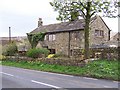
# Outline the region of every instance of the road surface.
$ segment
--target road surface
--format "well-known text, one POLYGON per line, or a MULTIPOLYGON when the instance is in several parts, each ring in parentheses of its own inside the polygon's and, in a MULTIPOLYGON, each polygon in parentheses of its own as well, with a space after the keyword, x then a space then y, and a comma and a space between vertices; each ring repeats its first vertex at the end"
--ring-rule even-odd
POLYGON ((75 76, 70 75, 60 74, 53 73, 40 71, 24 69, 20 68, 12 67, 8 66, 0 66, 0 68, 2 67, 2 71, 0 73, 2 77, 2 88, 56 88, 54 89, 63 88, 118 88, 118 82, 116 81, 107 80, 91 78, 75 76))

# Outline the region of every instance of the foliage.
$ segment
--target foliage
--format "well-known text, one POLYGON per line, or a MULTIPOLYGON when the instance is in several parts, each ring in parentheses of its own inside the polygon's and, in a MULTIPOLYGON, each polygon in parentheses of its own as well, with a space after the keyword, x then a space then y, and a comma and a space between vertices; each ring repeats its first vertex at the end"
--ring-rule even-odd
POLYGON ((0 60, 5 59, 6 59, 6 56, 2 55, 0 55, 0 60))
POLYGON ((58 54, 49 54, 47 58, 61 58, 64 57, 62 58, 69 57, 61 53, 56 53, 58 54))
POLYGON ((59 52, 55 54, 54 57, 54 58, 61 57, 59 58, 64 57, 62 58, 69 57, 61 52, 59 52))
POLYGON ((81 0, 53 0, 53 2, 50 2, 50 5, 55 9, 53 10, 58 11, 59 15, 57 18, 57 20, 64 21, 72 21, 76 20, 80 17, 84 18, 85 22, 85 29, 84 27, 85 32, 84 37, 85 35, 85 50, 84 54, 86 59, 89 58, 89 30, 90 30, 89 26, 91 17, 92 17, 97 13, 101 13, 105 16, 114 17, 116 16, 114 14, 116 13, 118 4, 116 0, 112 0, 108 2, 106 2, 103 0, 94 0, 96 1, 92 0, 93 1, 89 0, 83 0, 85 1, 81 0))
POLYGON ((18 51, 18 49, 16 43, 13 42, 3 47, 3 53, 1 53, 5 56, 11 56, 15 55, 18 51))
POLYGON ((35 48, 37 45, 39 41, 43 41, 45 36, 45 33, 40 32, 40 33, 33 34, 29 33, 27 33, 27 36, 32 48, 35 48))
POLYGON ((27 52, 27 56, 33 58, 37 58, 42 57, 42 55, 48 56, 47 55, 49 54, 49 50, 45 48, 32 48, 34 49, 29 49, 27 52))
POLYGON ((18 50, 26 51, 31 48, 30 42, 29 42, 27 38, 23 38, 23 39, 19 41, 21 42, 16 42, 17 46, 18 46, 18 50))
POLYGON ((84 0, 52 0, 54 1, 50 2, 50 4, 56 12, 57 10, 59 14, 59 17, 58 15, 57 20, 64 21, 68 21, 75 20, 80 17, 84 18, 85 20, 86 18, 86 16, 88 12, 87 10, 90 9, 90 13, 89 11, 90 17, 91 17, 97 13, 102 13, 104 17, 105 16, 111 17, 115 17, 118 15, 115 15, 115 14, 117 10, 117 8, 120 2, 117 2, 117 0, 112 0, 107 2, 106 0, 106 2, 103 0, 94 0, 96 1, 92 0, 91 2, 86 0, 82 1, 84 0), (88 6, 89 5, 91 6, 88 6))
POLYGON ((49 58, 51 58, 55 56, 55 54, 50 54, 46 57, 49 58))
POLYGON ((22 61, 20 60, 18 64, 18 61, 17 61, 6 60, 1 63, 4 65, 19 67, 31 69, 46 71, 53 72, 62 73, 74 75, 85 76, 98 78, 111 79, 120 81, 120 77, 119 79, 120 74, 118 68, 118 67, 120 63, 119 61, 115 61, 103 60, 99 60, 90 62, 85 66, 80 68, 80 67, 71 66, 55 65, 46 64, 38 61, 24 61, 26 60, 22 61))
POLYGON ((115 61, 111 60, 113 61, 107 60, 97 60, 99 61, 94 61, 89 63, 86 67, 87 71, 86 73, 87 73, 92 76, 96 76, 100 78, 103 77, 107 78, 114 77, 115 79, 119 79, 120 81, 120 78, 118 77, 120 74, 118 70, 119 66, 120 61, 119 63, 119 61, 115 61))
POLYGON ((57 57, 61 57, 63 55, 60 53, 58 53, 54 55, 55 59, 57 57))

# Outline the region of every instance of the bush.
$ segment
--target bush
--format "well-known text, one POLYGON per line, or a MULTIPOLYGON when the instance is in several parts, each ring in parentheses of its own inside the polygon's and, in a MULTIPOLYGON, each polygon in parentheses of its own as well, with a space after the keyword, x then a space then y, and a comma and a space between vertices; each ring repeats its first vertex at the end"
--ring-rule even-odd
POLYGON ((48 58, 52 58, 56 55, 54 54, 50 54, 46 57, 48 58))
POLYGON ((0 55, 0 60, 6 59, 6 57, 4 55, 0 55))
POLYGON ((1 53, 5 56, 11 56, 15 55, 18 51, 17 45, 13 42, 14 43, 11 43, 3 47, 3 53, 1 53))
POLYGON ((61 52, 58 53, 57 52, 54 56, 54 58, 65 57, 69 57, 61 52))
POLYGON ((34 49, 29 49, 26 54, 27 54, 28 57, 35 58, 43 57, 44 54, 45 58, 49 53, 50 51, 48 49, 44 48, 32 48, 34 49))

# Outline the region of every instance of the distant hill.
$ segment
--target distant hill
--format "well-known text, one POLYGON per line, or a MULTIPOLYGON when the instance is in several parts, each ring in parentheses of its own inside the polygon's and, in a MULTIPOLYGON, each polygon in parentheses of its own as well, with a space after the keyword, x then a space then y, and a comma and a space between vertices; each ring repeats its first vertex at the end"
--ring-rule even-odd
MULTIPOLYGON (((27 38, 26 36, 25 36, 20 36, 16 37, 11 37, 11 41, 21 42, 20 41, 27 38)), ((9 43, 9 37, 0 37, 0 41, 2 45, 3 46, 9 43)))

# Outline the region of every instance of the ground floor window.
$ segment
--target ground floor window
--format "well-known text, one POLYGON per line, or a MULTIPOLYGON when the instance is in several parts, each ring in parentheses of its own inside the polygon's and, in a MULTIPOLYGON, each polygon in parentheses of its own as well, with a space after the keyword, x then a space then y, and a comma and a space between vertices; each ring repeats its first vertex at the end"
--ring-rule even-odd
POLYGON ((55 49, 48 49, 50 50, 50 54, 55 54, 55 49))
POLYGON ((48 50, 48 46, 43 46, 43 48, 47 48, 48 50))

